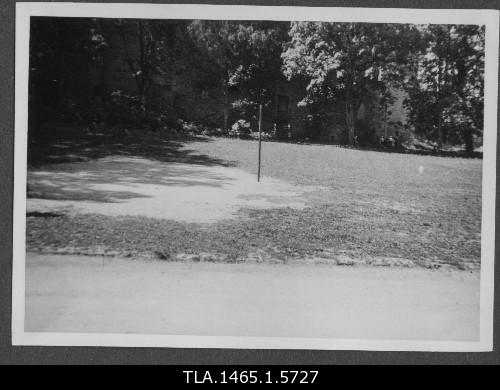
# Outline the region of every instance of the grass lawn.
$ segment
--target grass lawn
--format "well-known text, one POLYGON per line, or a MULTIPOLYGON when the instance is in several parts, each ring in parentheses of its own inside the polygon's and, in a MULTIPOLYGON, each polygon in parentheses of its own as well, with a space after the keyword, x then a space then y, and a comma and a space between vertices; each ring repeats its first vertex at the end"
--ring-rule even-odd
MULTIPOLYGON (((367 263, 382 264, 389 259, 409 260, 420 266, 437 267, 445 264, 464 269, 477 268, 480 262, 481 198, 482 160, 435 157, 355 150, 326 145, 305 145, 271 142, 264 142, 263 147, 262 174, 296 184, 318 186, 318 190, 306 195, 308 207, 302 210, 278 207, 270 210, 246 210, 247 217, 204 225, 138 217, 108 217, 100 215, 76 215, 28 216, 27 244, 30 251, 62 251, 69 246, 91 254, 97 248, 105 248, 105 252, 135 255, 156 253, 167 258, 177 253, 212 253, 229 261, 245 261, 250 258, 287 261, 295 259, 339 257, 367 263)), ((162 153, 161 144, 150 150, 145 143, 142 148, 128 148, 122 145, 118 148, 102 147, 99 154, 91 147, 91 158, 114 153, 129 154, 139 153, 150 158, 168 161, 184 161, 200 164, 234 165, 248 172, 256 173, 257 142, 232 139, 218 139, 214 138, 177 142, 171 153, 162 153)), ((73 156, 84 148, 63 149, 73 156)))

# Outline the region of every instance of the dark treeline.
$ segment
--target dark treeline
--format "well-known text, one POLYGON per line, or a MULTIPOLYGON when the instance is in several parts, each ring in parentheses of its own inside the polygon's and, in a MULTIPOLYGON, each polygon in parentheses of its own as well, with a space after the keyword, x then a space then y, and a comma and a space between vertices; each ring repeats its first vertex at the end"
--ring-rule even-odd
POLYGON ((403 92, 407 118, 406 124, 393 124, 433 142, 440 148, 444 144, 465 145, 468 152, 473 151, 475 139, 481 139, 483 127, 484 27, 468 25, 426 25, 354 23, 191 21, 54 18, 32 18, 30 48, 30 137, 35 140, 46 137, 55 123, 98 127, 104 131, 118 132, 133 128, 142 128, 157 131, 210 131, 227 134, 242 127, 253 127, 259 104, 263 104, 266 117, 272 122, 280 85, 290 84, 299 98, 295 105, 307 109, 308 126, 300 134, 311 138, 320 137, 322 129, 331 125, 331 110, 335 106, 337 126, 343 128, 339 141, 351 144, 360 140, 373 141, 373 127, 388 126, 385 117, 394 101, 394 90, 403 92), (361 106, 373 113, 368 120, 360 121, 358 114, 361 106))

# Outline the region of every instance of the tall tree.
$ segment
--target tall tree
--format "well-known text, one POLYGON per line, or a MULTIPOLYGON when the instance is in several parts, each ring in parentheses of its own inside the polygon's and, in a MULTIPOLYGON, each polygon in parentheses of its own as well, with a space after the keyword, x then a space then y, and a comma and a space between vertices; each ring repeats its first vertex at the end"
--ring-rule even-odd
POLYGON ((279 83, 285 80, 281 70, 282 66, 282 61, 281 56, 284 44, 288 39, 289 22, 279 22, 260 21, 249 23, 253 35, 249 35, 247 43, 251 49, 250 56, 236 70, 231 78, 230 85, 237 88, 239 93, 237 99, 232 102, 232 108, 240 107, 240 112, 244 113, 243 117, 248 117, 257 116, 258 107, 261 103, 264 106, 265 112, 272 108, 275 100, 276 88, 279 83))
POLYGON ((329 102, 343 102, 347 142, 352 145, 355 135, 355 114, 363 101, 368 96, 373 97, 373 92, 377 91, 386 99, 390 98, 388 84, 398 80, 407 52, 412 49, 417 33, 410 25, 349 23, 293 22, 289 34, 291 39, 283 55, 284 65, 284 73, 288 79, 300 76, 308 78, 309 82, 303 104, 310 104, 319 99, 329 102))
POLYGON ((253 100, 263 100, 268 86, 264 80, 277 73, 272 71, 280 67, 271 65, 279 56, 281 49, 282 30, 274 24, 263 22, 245 22, 196 20, 191 23, 189 30, 198 45, 217 66, 219 71, 220 86, 223 98, 223 128, 227 131, 231 104, 229 95, 230 89, 237 86, 246 87, 253 100), (257 77, 263 74, 267 77, 257 77), (248 87, 252 84, 252 88, 248 87))
POLYGON ((165 22, 157 20, 148 20, 138 19, 136 20, 119 20, 113 22, 115 29, 121 37, 126 63, 135 82, 137 87, 137 96, 139 104, 140 112, 143 118, 148 118, 150 107, 148 100, 149 92, 154 82, 156 76, 161 77, 168 77, 169 68, 168 66, 172 56, 172 49, 174 45, 176 37, 177 29, 179 23, 165 22))
POLYGON ((28 127, 30 144, 48 141, 54 132, 45 132, 48 128, 48 124, 72 122, 76 124, 84 123, 92 114, 92 87, 89 81, 89 69, 96 63, 98 54, 105 46, 104 38, 97 30, 97 20, 88 18, 68 18, 32 17, 30 28, 30 50, 29 57, 30 67, 28 100, 29 120, 28 127))
POLYGON ((424 136, 437 142, 437 147, 441 149, 444 141, 449 139, 456 135, 465 143, 467 152, 473 152, 473 134, 482 134, 483 118, 484 70, 484 28, 480 26, 462 25, 426 25, 420 27, 424 47, 418 55, 414 57, 413 76, 410 83, 405 84, 409 94, 407 106, 416 131, 424 136))

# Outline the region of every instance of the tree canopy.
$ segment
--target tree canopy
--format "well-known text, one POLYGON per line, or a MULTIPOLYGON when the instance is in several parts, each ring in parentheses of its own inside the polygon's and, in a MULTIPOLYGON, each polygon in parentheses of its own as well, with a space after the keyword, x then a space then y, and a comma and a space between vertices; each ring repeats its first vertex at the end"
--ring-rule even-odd
POLYGON ((355 114, 360 105, 368 100, 386 102, 391 100, 390 85, 401 87, 405 71, 405 62, 408 55, 418 44, 418 33, 412 25, 349 23, 293 22, 290 31, 290 40, 283 55, 284 63, 284 73, 290 80, 297 76, 306 77, 309 81, 307 93, 301 104, 308 105, 318 100, 334 101, 342 101, 345 107, 346 140, 351 144, 355 135, 355 114))
POLYGON ((308 22, 165 20, 33 18, 30 48, 30 109, 40 122, 45 118, 71 118, 94 123, 99 112, 102 120, 109 121, 135 117, 137 123, 158 123, 158 117, 172 127, 179 118, 190 121, 190 110, 179 110, 177 101, 188 98, 188 91, 200 90, 208 100, 220 105, 214 118, 199 119, 207 126, 219 126, 226 132, 232 120, 249 118, 255 115, 257 104, 271 108, 275 101, 276 87, 280 82, 299 80, 305 87, 299 104, 305 107, 342 107, 345 142, 351 143, 366 130, 357 126, 356 114, 362 105, 370 105, 386 112, 396 90, 405 91, 409 125, 416 134, 435 142, 439 148, 444 143, 464 144, 471 152, 474 138, 482 135, 484 94, 484 27, 469 25, 428 25, 308 22), (134 90, 109 87, 109 80, 117 76, 106 72, 107 64, 122 61, 123 85, 135 85, 134 90), (158 88, 176 88, 172 102, 158 105, 158 88), (90 74, 99 68, 99 92, 90 91, 90 74), (121 56, 112 55, 119 45, 121 56))
POLYGON ((406 86, 409 96, 406 103, 412 123, 416 132, 438 142, 439 147, 446 140, 450 142, 460 139, 465 143, 468 151, 472 151, 472 138, 474 134, 482 134, 483 120, 484 86, 484 27, 478 26, 431 25, 420 27, 422 43, 422 48, 414 53, 410 81, 406 86))

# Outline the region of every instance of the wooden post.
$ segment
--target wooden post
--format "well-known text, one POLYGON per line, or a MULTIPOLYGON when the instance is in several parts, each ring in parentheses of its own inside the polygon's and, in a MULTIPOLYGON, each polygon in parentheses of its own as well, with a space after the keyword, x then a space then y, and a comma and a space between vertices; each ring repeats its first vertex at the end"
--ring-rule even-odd
POLYGON ((261 141, 262 121, 262 104, 260 104, 259 109, 259 125, 258 123, 259 129, 259 136, 258 155, 258 182, 260 182, 261 168, 261 141))

